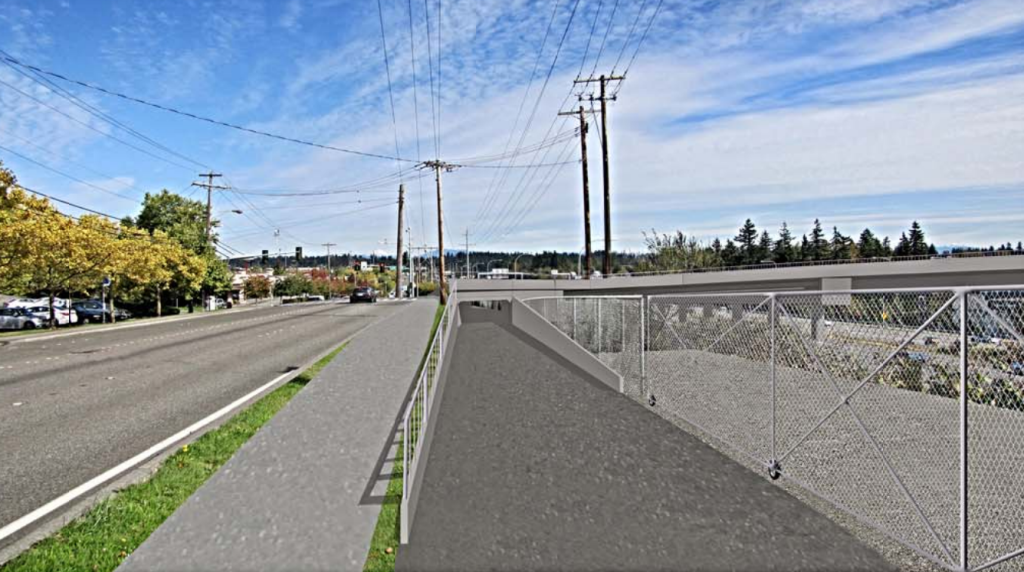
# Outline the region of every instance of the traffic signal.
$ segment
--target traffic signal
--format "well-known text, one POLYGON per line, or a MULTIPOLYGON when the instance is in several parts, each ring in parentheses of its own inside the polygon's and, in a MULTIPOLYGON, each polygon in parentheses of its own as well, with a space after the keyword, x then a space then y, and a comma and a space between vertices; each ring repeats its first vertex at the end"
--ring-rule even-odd
POLYGON ((261 264, 265 266, 268 265, 269 261, 269 251, 267 250, 262 250, 261 259, 261 264))
POLYGON ((296 261, 298 261, 302 260, 302 247, 298 245, 295 249, 295 255, 296 261))

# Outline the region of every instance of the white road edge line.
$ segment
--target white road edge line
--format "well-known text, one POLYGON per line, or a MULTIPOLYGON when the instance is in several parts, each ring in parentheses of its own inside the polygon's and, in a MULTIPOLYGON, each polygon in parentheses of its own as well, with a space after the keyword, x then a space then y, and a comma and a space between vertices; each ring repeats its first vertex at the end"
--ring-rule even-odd
POLYGON ((95 488, 140 464, 220 418, 285 378, 299 375, 303 370, 296 370, 281 375, 201 420, 176 433, 144 451, 84 483, 5 526, 0 529, 0 541, 2 541, 95 488))

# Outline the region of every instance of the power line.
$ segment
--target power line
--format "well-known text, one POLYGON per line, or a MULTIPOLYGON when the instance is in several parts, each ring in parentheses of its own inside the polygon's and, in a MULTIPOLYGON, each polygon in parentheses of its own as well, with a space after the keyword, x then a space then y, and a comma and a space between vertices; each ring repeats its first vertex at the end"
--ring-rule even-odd
MULTIPOLYGON (((388 53, 381 0, 377 0, 380 26, 381 35, 386 73, 390 106, 393 128, 396 157, 401 154, 399 149, 397 124, 390 70, 389 58, 388 53)), ((396 160, 396 163, 399 170, 400 180, 402 175, 401 162, 396 160)))
POLYGON ((428 0, 424 0, 424 15, 426 27, 426 32, 428 52, 428 66, 430 81, 433 139, 435 154, 435 160, 439 160, 440 155, 439 142, 439 135, 437 111, 435 104, 435 97, 433 63, 432 45, 430 25, 428 0))
POLYGON ((86 165, 80 163, 60 154, 34 143, 30 140, 13 133, 0 129, 0 133, 18 140, 25 144, 87 171, 95 175, 112 180, 125 187, 139 193, 144 193, 144 191, 130 184, 120 180, 113 176, 97 171, 86 165))
POLYGON ((8 55, 0 55, 2 59, 26 69, 32 70, 82 87, 167 112, 209 123, 253 134, 288 142, 338 152, 366 157, 414 163, 411 159, 343 148, 309 141, 246 127, 152 102, 111 90, 95 84, 71 78, 56 72, 50 71, 21 61, 8 55))
MULTIPOLYGON (((660 11, 663 4, 663 0, 659 0, 658 4, 648 23, 646 28, 638 43, 633 55, 622 75, 625 77, 628 73, 636 59, 644 42, 646 39, 652 27, 654 22, 660 11)), ((615 96, 622 87, 622 83, 620 82, 612 96, 615 96)))
POLYGON ((635 18, 631 26, 626 38, 623 43, 620 53, 612 67, 611 75, 615 75, 615 71, 618 67, 624 54, 635 31, 636 27, 647 4, 647 0, 643 0, 635 18))
POLYGON ((35 97, 0 79, 0 84, 62 116, 88 129, 137 151, 169 164, 191 172, 191 168, 182 164, 157 155, 147 150, 134 145, 111 134, 100 130, 93 126, 35 97))
MULTIPOLYGON (((208 168, 208 166, 194 159, 180 153, 164 145, 84 101, 38 72, 32 71, 28 72, 5 60, 1 60, 6 66, 39 85, 63 98, 92 116, 115 127, 122 129, 140 140, 158 149, 201 167, 208 168)), ((11 55, 0 49, 0 55, 5 56, 11 55)))
POLYGON ((138 200, 134 198, 124 195, 118 193, 83 180, 40 162, 18 152, 0 145, 0 150, 4 151, 47 170, 71 180, 104 193, 138 204, 138 200))
MULTIPOLYGON (((412 71, 414 103, 414 117, 417 159, 418 162, 422 162, 421 143, 420 138, 418 107, 418 87, 416 63, 415 38, 414 32, 412 0, 407 0, 408 5, 410 48, 412 71)), ((425 214, 423 191, 422 178, 417 178, 418 188, 418 194, 421 217, 421 232, 426 233, 425 214)), ((413 240, 410 233, 410 241, 413 240)))

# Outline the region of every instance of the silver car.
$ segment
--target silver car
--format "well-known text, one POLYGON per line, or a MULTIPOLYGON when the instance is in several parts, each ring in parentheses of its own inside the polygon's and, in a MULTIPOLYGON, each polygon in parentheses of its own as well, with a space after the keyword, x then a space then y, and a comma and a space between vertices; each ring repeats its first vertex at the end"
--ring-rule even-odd
POLYGON ((23 308, 0 308, 0 330, 16 330, 41 328, 45 326, 47 321, 32 314, 23 308))

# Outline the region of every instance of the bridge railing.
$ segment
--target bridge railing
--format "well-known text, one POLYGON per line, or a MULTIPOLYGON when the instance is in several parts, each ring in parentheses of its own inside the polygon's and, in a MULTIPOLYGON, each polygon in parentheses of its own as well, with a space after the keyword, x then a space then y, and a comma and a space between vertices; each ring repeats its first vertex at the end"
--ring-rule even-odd
POLYGON ((403 544, 408 542, 411 523, 411 503, 415 503, 412 493, 419 463, 422 457, 419 453, 423 445, 427 427, 432 421, 434 414, 432 408, 435 391, 443 362, 448 350, 448 346, 452 331, 457 321, 458 303, 457 290, 453 288, 444 307, 436 330, 427 350, 425 359, 402 418, 402 456, 403 464, 402 497, 400 509, 400 540, 403 544))
POLYGON ((673 295, 621 298, 551 298, 526 301, 549 321, 630 380, 624 391, 662 416, 704 436, 739 461, 818 496, 939 565, 952 570, 982 570, 998 565, 1024 570, 1024 520, 1024 286, 986 288, 673 295), (639 330, 643 332, 614 344, 595 345, 592 332, 639 330), (624 326, 616 307, 639 307, 639 320, 624 326), (639 368, 629 368, 630 356, 638 354, 639 368))

